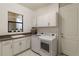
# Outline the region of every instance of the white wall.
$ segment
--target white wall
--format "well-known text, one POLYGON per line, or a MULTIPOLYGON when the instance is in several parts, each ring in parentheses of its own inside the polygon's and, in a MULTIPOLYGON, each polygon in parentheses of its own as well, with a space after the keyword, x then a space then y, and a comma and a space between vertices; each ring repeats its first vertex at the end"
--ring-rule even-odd
POLYGON ((8 33, 8 11, 14 12, 15 13, 22 14, 24 18, 23 20, 24 30, 23 28, 24 32, 30 32, 31 26, 32 28, 31 23, 33 12, 33 11, 18 4, 10 3, 3 3, 1 4, 0 5, 0 33, 8 33))
POLYGON ((68 5, 69 5, 74 3, 60 3, 60 8, 68 5))
POLYGON ((58 7, 60 6, 56 3, 52 3, 54 4, 49 4, 48 6, 44 7, 41 8, 36 10, 38 16, 46 13, 57 12, 58 12, 58 7))

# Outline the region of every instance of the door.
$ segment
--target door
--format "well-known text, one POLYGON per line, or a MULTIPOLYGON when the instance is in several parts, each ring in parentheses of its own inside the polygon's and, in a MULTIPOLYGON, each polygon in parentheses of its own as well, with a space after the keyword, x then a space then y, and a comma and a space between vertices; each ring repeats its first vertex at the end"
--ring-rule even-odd
POLYGON ((13 52, 12 47, 12 41, 10 40, 11 41, 6 41, 2 42, 2 55, 5 56, 12 56, 13 55, 12 52, 13 52))
POLYGON ((61 41, 62 39, 62 52, 67 55, 77 55, 77 9, 75 4, 73 4, 63 7, 60 8, 60 17, 61 17, 60 21, 62 21, 62 33, 63 35, 61 41))
POLYGON ((39 36, 33 35, 32 36, 31 45, 31 49, 36 52, 39 53, 40 47, 40 41, 38 37, 39 36))
POLYGON ((14 40, 13 41, 13 55, 15 55, 19 53, 20 51, 21 53, 20 49, 21 51, 21 40, 20 39, 16 39, 14 40))

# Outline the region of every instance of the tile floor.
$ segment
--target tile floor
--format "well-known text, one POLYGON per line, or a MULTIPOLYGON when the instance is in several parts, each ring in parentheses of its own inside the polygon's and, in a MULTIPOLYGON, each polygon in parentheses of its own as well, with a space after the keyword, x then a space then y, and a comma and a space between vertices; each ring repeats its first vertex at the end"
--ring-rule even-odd
MULTIPOLYGON (((16 56, 41 56, 37 54, 36 53, 29 49, 29 50, 26 51, 16 56)), ((61 55, 56 55, 59 56, 68 56, 64 54, 59 54, 61 55)))
POLYGON ((29 50, 23 53, 18 55, 19 56, 41 56, 37 54, 30 50, 29 50))

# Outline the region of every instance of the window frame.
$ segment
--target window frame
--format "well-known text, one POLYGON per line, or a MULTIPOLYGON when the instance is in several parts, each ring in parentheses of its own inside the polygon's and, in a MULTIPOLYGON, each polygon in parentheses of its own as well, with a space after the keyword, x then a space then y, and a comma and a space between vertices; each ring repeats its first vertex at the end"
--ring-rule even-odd
MULTIPOLYGON (((9 31, 9 22, 12 23, 17 23, 22 24, 22 31, 21 31, 22 33, 24 28, 23 27, 23 15, 16 13, 15 14, 21 15, 22 17, 22 22, 10 21, 9 20, 9 12, 12 13, 13 13, 15 12, 12 12, 8 11, 8 33, 12 33, 9 31)), ((15 30, 15 32, 16 32, 16 31, 15 30)))

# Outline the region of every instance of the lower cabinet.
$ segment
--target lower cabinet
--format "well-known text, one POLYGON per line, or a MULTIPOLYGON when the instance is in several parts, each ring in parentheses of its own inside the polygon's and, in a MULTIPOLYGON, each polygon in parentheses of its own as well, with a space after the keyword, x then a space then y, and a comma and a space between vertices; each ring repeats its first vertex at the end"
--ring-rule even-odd
POLYGON ((20 46, 21 44, 20 39, 16 39, 14 40, 13 41, 13 55, 14 55, 20 52, 21 47, 20 46))
POLYGON ((13 55, 15 55, 29 48, 30 48, 30 39, 29 38, 31 37, 24 37, 26 38, 22 38, 13 40, 13 55))
POLYGON ((2 55, 5 56, 12 56, 13 55, 12 50, 13 52, 12 45, 12 40, 7 40, 9 41, 3 41, 2 44, 2 55))
POLYGON ((10 56, 15 55, 25 50, 30 48, 30 37, 25 37, 23 38, 19 38, 17 39, 4 41, 0 42, 0 57, 1 55, 4 56, 10 56))
POLYGON ((31 41, 31 37, 26 37, 26 49, 29 49, 30 47, 31 41))
POLYGON ((26 47, 27 45, 26 46, 27 41, 26 43, 26 38, 22 38, 21 41, 21 46, 19 47, 21 47, 20 51, 23 51, 27 49, 26 47))
POLYGON ((23 51, 30 48, 30 37, 25 37, 27 38, 22 38, 21 41, 21 51, 23 51))

